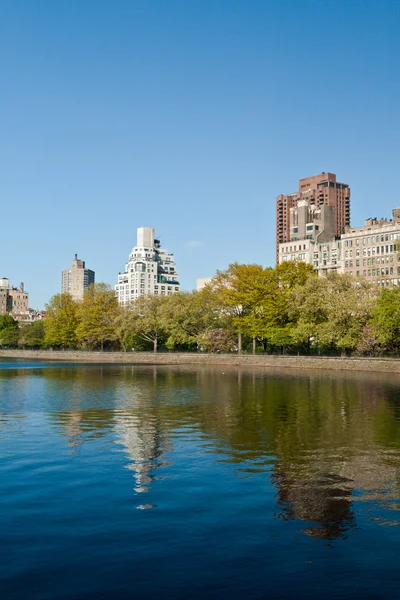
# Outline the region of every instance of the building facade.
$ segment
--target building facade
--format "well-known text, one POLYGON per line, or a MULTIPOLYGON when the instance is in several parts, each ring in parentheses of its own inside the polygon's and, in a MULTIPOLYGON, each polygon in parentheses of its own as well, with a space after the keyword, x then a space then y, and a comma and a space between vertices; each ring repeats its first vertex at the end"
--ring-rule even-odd
POLYGON ((62 293, 69 293, 74 299, 78 301, 83 299, 85 291, 87 290, 90 285, 95 283, 95 272, 86 268, 85 261, 79 260, 76 253, 74 259, 72 262, 72 267, 68 269, 64 269, 62 272, 62 285, 61 287, 62 293))
POLYGON ((279 244, 289 242, 291 238, 290 223, 290 213, 291 209, 296 208, 300 201, 304 201, 311 208, 320 209, 328 206, 334 208, 333 221, 333 234, 337 237, 345 232, 346 227, 350 225, 350 189, 348 184, 337 182, 335 173, 324 173, 299 180, 298 191, 287 195, 279 195, 276 200, 276 254, 277 264, 279 261, 279 244))
POLYGON ((143 228, 137 228, 137 244, 132 250, 125 268, 125 272, 118 275, 118 281, 114 288, 120 304, 128 304, 142 295, 169 295, 180 292, 180 285, 173 254, 160 247, 160 241, 155 238, 155 228, 143 228))
POLYGON ((209 278, 198 278, 196 281, 196 290, 199 291, 200 291, 207 286, 211 282, 213 278, 211 277, 207 277, 209 278))
POLYGON ((325 242, 320 235, 315 239, 308 239, 302 240, 296 243, 290 242, 279 245, 279 263, 290 261, 296 261, 305 262, 312 265, 317 271, 319 275, 324 275, 329 272, 342 272, 342 241, 334 238, 325 242))
POLYGON ((0 314, 11 313, 9 314, 24 312, 28 310, 28 294, 25 290, 23 281, 19 288, 11 286, 8 278, 0 278, 0 314))
POLYGON ((366 220, 364 226, 356 228, 348 228, 345 234, 341 236, 342 252, 342 259, 341 272, 358 277, 363 277, 381 287, 388 287, 394 285, 399 285, 400 279, 400 207, 392 210, 392 220, 371 218, 366 220))
POLYGON ((318 273, 322 275, 327 272, 334 271, 356 277, 362 277, 382 287, 396 286, 400 284, 400 208, 394 208, 391 220, 371 218, 365 221, 365 225, 357 228, 347 227, 345 233, 338 238, 325 239, 323 233, 318 233, 312 237, 300 240, 293 240, 279 245, 278 262, 282 263, 290 260, 303 261, 314 266, 318 273))

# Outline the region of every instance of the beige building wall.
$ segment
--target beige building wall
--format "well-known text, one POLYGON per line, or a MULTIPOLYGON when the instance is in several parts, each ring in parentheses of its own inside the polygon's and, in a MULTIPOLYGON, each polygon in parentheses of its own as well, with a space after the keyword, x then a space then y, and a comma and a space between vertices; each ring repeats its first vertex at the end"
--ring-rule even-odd
POLYGON ((62 272, 62 293, 69 293, 74 299, 78 301, 83 299, 85 291, 87 290, 89 286, 95 282, 95 272, 85 267, 85 261, 79 260, 76 253, 72 263, 72 267, 68 269, 64 269, 62 272))
POLYGON ((353 228, 348 227, 345 234, 338 239, 324 239, 324 232, 317 236, 315 240, 307 239, 286 242, 279 245, 278 252, 278 263, 289 261, 302 261, 312 265, 322 275, 330 271, 335 271, 355 277, 360 277, 372 282, 381 287, 400 286, 400 207, 392 210, 392 219, 368 219, 363 227, 353 228))
POLYGON ((211 282, 213 278, 211 277, 207 278, 198 278, 196 281, 196 290, 199 291, 205 287, 205 286, 211 282))
POLYGON ((381 287, 387 287, 393 285, 399 285, 400 279, 400 226, 399 209, 393 209, 393 220, 380 219, 368 219, 363 227, 355 228, 348 228, 347 232, 341 236, 343 251, 341 272, 357 277, 362 277, 374 282, 381 287))
POLYGON ((10 286, 8 278, 0 279, 0 314, 11 313, 19 313, 28 310, 28 294, 25 290, 22 282, 19 288, 10 286))
POLYGON ((279 259, 278 264, 289 261, 295 261, 304 262, 313 266, 318 272, 318 274, 322 276, 329 272, 339 272, 341 267, 341 241, 336 239, 325 241, 318 239, 316 240, 308 239, 280 244, 279 249, 279 259))

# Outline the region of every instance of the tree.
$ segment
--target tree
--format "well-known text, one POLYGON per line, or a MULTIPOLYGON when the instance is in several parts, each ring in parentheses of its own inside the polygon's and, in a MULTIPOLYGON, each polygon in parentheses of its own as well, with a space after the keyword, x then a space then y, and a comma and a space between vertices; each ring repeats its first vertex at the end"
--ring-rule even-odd
POLYGON ((69 293, 55 294, 46 306, 47 315, 44 324, 44 336, 45 344, 51 346, 56 346, 64 348, 72 348, 77 346, 77 337, 76 332, 79 321, 78 314, 78 304, 69 293))
POLYGON ((34 348, 42 348, 44 345, 45 330, 44 329, 44 320, 39 320, 33 323, 28 323, 21 326, 20 331, 19 338, 18 342, 19 346, 34 348))
POLYGON ((4 314, 0 316, 0 346, 16 346, 18 342, 19 332, 18 323, 10 314, 4 314))
POLYGON ((353 351, 356 349, 363 330, 370 318, 376 297, 376 290, 366 280, 356 280, 350 276, 331 273, 325 277, 310 280, 303 285, 293 288, 290 305, 290 314, 294 322, 292 334, 294 341, 316 347, 337 349, 353 351))
POLYGON ((378 341, 382 345, 389 351, 396 351, 400 349, 400 289, 395 288, 393 289, 383 289, 378 298, 376 304, 372 313, 371 324, 376 332, 378 341))
POLYGON ((118 340, 124 352, 135 343, 136 333, 137 329, 136 325, 136 321, 138 317, 136 311, 132 310, 132 306, 119 305, 118 313, 115 319, 114 326, 115 339, 118 340))
POLYGON ((184 345, 187 346, 198 346, 200 338, 205 329, 215 321, 215 315, 213 309, 212 302, 205 291, 200 292, 184 293, 174 294, 165 298, 162 314, 162 322, 163 328, 168 335, 167 346, 172 347, 184 345))
POLYGON ((115 326, 116 320, 119 314, 119 306, 117 298, 114 292, 109 285, 102 283, 91 284, 85 294, 83 300, 79 303, 78 308, 79 323, 76 330, 77 340, 92 349, 98 347, 103 351, 105 342, 115 341, 116 337, 115 326))
POLYGON ((253 336, 253 353, 255 349, 254 339, 256 338, 273 347, 283 347, 292 343, 291 333, 292 325, 289 313, 290 295, 291 289, 295 286, 301 286, 311 277, 315 277, 315 272, 311 266, 304 263, 291 262, 281 264, 274 268, 268 267, 253 273, 253 280, 247 282, 248 310, 244 318, 248 332, 253 336))
POLYGON ((227 352, 231 352, 237 349, 237 347, 234 333, 228 329, 220 328, 209 328, 199 335, 198 342, 201 349, 211 353, 227 352))
POLYGON ((242 350, 242 340, 243 334, 249 334, 253 333, 248 317, 252 308, 257 302, 259 283, 262 276, 263 268, 259 265, 241 265, 237 263, 232 263, 226 271, 218 271, 216 276, 212 280, 206 287, 215 297, 217 306, 219 305, 221 320, 223 320, 234 329, 238 337, 238 353, 240 354, 242 350))
POLYGON ((0 331, 10 328, 14 328, 14 329, 18 328, 18 323, 10 314, 6 313, 1 315, 0 316, 0 331))
POLYGON ((141 296, 130 305, 131 317, 131 331, 142 341, 151 343, 153 346, 153 351, 157 352, 160 339, 166 336, 164 327, 165 323, 165 317, 164 313, 167 297, 163 296, 147 295, 149 296, 141 296))

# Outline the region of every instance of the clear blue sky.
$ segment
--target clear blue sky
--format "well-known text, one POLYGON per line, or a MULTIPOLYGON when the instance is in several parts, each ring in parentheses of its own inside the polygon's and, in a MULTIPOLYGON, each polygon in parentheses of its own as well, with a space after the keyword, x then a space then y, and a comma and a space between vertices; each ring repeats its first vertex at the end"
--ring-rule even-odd
POLYGON ((61 270, 69 266, 76 251, 96 273, 96 278, 114 285, 118 272, 123 270, 139 226, 153 226, 165 247, 174 252, 184 289, 193 289, 197 277, 210 276, 234 261, 274 264, 275 197, 296 190, 298 179, 324 171, 334 172, 352 188, 352 225, 359 225, 369 216, 389 216, 392 207, 400 204, 399 171, 400 4, 398 0, 77 0, 1 0, 0 7, 0 199, 1 203, 0 276, 8 276, 15 285, 24 280, 33 306, 41 308, 51 295, 60 291, 61 270))

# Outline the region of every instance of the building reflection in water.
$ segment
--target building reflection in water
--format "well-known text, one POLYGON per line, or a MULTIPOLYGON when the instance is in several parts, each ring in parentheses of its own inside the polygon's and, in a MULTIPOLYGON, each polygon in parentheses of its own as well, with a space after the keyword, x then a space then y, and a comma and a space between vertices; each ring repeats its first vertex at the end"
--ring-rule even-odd
POLYGON ((51 418, 63 431, 71 447, 76 448, 84 441, 112 433, 111 441, 121 446, 128 460, 126 467, 133 473, 135 493, 148 492, 156 476, 155 471, 165 464, 165 456, 182 430, 190 431, 188 440, 207 439, 207 452, 212 452, 216 462, 228 463, 238 474, 246 472, 248 476, 262 472, 276 490, 275 517, 284 521, 298 521, 300 530, 308 535, 328 540, 346 537, 356 528, 356 502, 374 499, 396 511, 399 493, 400 441, 400 408, 399 381, 365 374, 256 372, 232 368, 141 367, 82 370, 80 374, 54 375, 54 395, 58 394, 58 413, 51 407, 51 418))
POLYGON ((122 445, 129 461, 126 468, 132 471, 135 481, 134 492, 139 493, 148 492, 152 481, 155 477, 154 470, 163 465, 162 457, 170 448, 167 435, 168 421, 163 423, 158 400, 157 367, 153 367, 146 377, 140 376, 140 370, 137 377, 134 366, 131 370, 131 378, 120 382, 117 387, 118 401, 118 407, 115 418, 115 427, 117 434, 117 443, 122 445))

